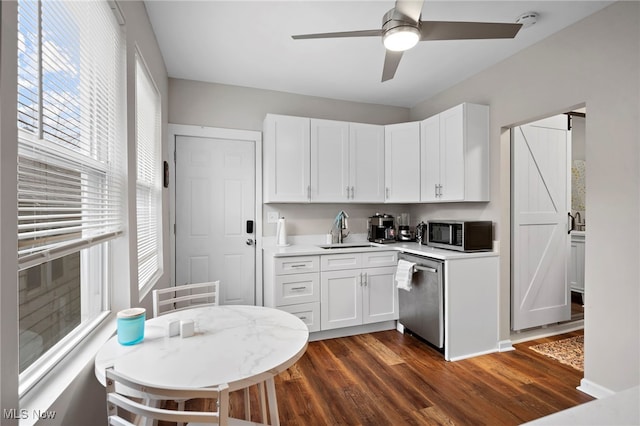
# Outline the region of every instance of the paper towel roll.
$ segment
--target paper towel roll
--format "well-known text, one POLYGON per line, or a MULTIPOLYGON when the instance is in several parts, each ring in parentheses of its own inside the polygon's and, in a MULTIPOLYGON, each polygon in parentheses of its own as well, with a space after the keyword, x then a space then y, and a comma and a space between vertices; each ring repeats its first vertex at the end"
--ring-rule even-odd
POLYGON ((285 218, 283 217, 278 220, 277 227, 276 238, 278 247, 279 246, 286 246, 288 245, 287 240, 286 227, 285 218))

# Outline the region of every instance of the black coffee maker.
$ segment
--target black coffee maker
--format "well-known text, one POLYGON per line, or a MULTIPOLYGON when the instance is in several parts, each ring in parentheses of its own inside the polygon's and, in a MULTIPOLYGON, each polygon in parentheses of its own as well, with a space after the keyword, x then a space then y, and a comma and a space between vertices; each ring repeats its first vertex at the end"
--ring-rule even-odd
POLYGON ((375 215, 368 218, 368 239, 370 242, 383 243, 390 243, 395 241, 395 223, 392 215, 376 213, 375 215))

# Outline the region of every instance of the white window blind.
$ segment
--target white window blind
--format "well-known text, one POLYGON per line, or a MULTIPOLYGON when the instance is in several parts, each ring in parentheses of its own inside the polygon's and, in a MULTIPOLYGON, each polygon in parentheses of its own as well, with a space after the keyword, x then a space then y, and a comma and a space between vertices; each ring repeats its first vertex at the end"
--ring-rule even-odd
POLYGON ((136 198, 137 210, 138 285, 141 288, 157 279, 162 272, 161 219, 162 205, 161 131, 160 122, 160 111, 161 105, 159 93, 138 53, 136 59, 136 116, 137 194, 136 198))
POLYGON ((107 2, 32 1, 24 0, 18 3, 19 24, 18 75, 18 254, 21 269, 53 259, 109 239, 121 232, 123 225, 122 215, 123 155, 121 147, 122 126, 120 102, 123 91, 122 43, 120 26, 107 2))

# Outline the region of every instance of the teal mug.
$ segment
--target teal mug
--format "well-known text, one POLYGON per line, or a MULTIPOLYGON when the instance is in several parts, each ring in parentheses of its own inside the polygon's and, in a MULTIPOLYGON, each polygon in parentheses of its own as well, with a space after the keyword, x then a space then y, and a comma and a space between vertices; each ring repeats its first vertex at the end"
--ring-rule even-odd
POLYGON ((141 342, 144 338, 144 328, 146 317, 146 310, 143 308, 130 308, 118 312, 117 317, 117 334, 119 343, 126 346, 130 345, 134 345, 141 342))

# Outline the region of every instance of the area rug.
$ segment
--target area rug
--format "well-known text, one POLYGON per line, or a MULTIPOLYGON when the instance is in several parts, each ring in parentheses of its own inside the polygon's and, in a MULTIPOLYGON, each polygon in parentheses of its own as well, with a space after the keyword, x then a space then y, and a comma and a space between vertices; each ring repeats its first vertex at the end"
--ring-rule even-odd
POLYGON ((563 364, 568 365, 580 371, 584 371, 584 336, 577 336, 557 341, 530 346, 529 348, 534 351, 554 359, 563 364))

